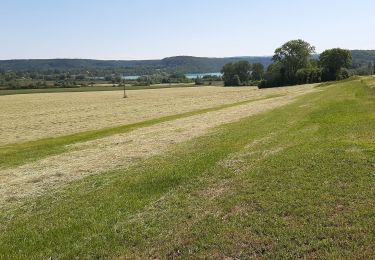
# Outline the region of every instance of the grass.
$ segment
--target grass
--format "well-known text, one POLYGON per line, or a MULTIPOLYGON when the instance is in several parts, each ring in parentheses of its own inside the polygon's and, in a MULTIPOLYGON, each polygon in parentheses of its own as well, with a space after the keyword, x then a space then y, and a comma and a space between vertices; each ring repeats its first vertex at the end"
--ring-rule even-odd
POLYGON ((139 258, 231 258, 349 258, 370 259, 375 256, 375 195, 373 170, 375 165, 375 104, 374 89, 367 88, 373 81, 355 80, 326 87, 322 92, 309 94, 291 105, 220 127, 215 132, 177 146, 166 155, 154 157, 128 170, 119 170, 97 176, 93 176, 72 184, 61 191, 40 197, 21 208, 0 213, 0 258, 97 258, 108 257, 139 258))
POLYGON ((48 93, 54 93, 75 92, 80 92, 101 91, 106 91, 123 90, 123 87, 105 87, 101 86, 97 87, 93 86, 95 87, 75 87, 65 88, 61 87, 57 88, 57 87, 53 88, 33 89, 1 89, 0 92, 0 96, 10 95, 23 94, 27 94, 48 93))
POLYGON ((69 149, 67 146, 71 144, 97 139, 120 133, 125 133, 138 128, 145 127, 168 121, 215 111, 223 109, 246 104, 260 100, 278 97, 282 95, 274 94, 261 98, 242 101, 218 106, 210 108, 200 109, 188 112, 153 119, 125 125, 89 131, 81 132, 74 134, 52 138, 48 138, 32 141, 1 146, 0 147, 0 168, 7 168, 24 164, 33 161, 47 157, 47 156, 61 154, 69 149))
MULTIPOLYGON (((57 88, 30 89, 0 89, 0 96, 5 95, 27 94, 46 93, 54 93, 77 92, 82 92, 105 91, 116 91, 123 90, 123 87, 115 86, 116 87, 108 86, 91 86, 89 87, 75 87, 65 88, 61 87, 57 88)), ((170 88, 193 87, 197 87, 193 84, 155 84, 157 85, 145 86, 126 86, 126 90, 130 90, 151 89, 170 88)))
MULTIPOLYGON (((2 123, 0 127, 0 146, 10 144, 31 141, 44 138, 62 136, 84 131, 88 131, 134 123, 159 117, 227 104, 266 96, 272 94, 289 94, 295 91, 303 92, 300 87, 295 87, 271 90, 257 90, 253 87, 237 87, 233 88, 215 87, 183 87, 179 88, 170 88, 155 90, 149 90, 129 91, 126 99, 122 98, 122 91, 113 91, 70 93, 64 93, 17 95, 0 97, 0 109, 2 113, 2 123)), ((307 90, 311 89, 310 85, 307 90)))

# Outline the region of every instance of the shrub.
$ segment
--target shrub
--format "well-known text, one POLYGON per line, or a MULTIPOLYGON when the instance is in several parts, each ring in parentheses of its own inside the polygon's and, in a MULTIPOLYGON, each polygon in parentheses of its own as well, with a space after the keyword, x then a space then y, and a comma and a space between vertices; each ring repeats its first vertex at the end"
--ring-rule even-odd
POLYGON ((204 80, 202 78, 198 77, 195 79, 195 85, 204 85, 204 80))
POLYGON ((299 84, 314 83, 321 82, 322 70, 319 68, 302 68, 304 69, 299 69, 296 74, 297 83, 299 84))
POLYGON ((349 70, 345 68, 341 68, 338 74, 337 79, 338 80, 343 80, 348 78, 352 75, 351 74, 349 70))

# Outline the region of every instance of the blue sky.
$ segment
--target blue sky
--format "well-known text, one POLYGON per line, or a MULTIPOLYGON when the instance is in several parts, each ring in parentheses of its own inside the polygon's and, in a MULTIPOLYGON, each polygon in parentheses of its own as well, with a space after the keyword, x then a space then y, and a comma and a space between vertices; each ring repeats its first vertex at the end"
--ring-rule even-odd
POLYGON ((0 22, 1 26, 0 59, 37 58, 85 58, 108 59, 153 59, 179 55, 187 55, 211 57, 262 55, 269 55, 286 40, 301 38, 316 46, 318 52, 328 48, 339 47, 351 49, 375 49, 375 0, 256 0, 109 0, 0 0, 0 22))

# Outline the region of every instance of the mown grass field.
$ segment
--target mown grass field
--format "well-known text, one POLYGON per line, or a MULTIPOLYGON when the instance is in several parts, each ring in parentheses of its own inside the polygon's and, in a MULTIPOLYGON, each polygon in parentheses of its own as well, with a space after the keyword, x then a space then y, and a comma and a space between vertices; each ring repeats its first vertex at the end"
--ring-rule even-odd
POLYGON ((178 114, 152 119, 135 123, 101 129, 81 132, 65 136, 44 139, 26 142, 7 145, 0 147, 0 168, 7 168, 13 166, 21 165, 27 162, 37 160, 45 157, 62 153, 68 150, 68 146, 73 144, 97 139, 121 133, 126 133, 135 129, 154 125, 160 123, 171 121, 183 118, 215 111, 251 103, 255 101, 283 96, 281 94, 275 94, 273 95, 265 96, 261 98, 242 101, 209 108, 200 109, 178 114))
POLYGON ((185 142, 172 145, 168 152, 145 159, 126 169, 119 169, 88 177, 71 183, 60 190, 44 194, 28 201, 23 206, 10 208, 0 213, 0 258, 50 258, 54 259, 89 258, 226 258, 230 259, 258 257, 271 258, 349 258, 370 259, 375 257, 375 85, 374 79, 359 78, 348 81, 321 86, 317 92, 310 93, 285 106, 220 126, 206 134, 185 142))
MULTIPOLYGON (((67 88, 61 87, 42 88, 38 89, 0 89, 0 96, 7 95, 27 94, 50 93, 55 93, 78 92, 86 92, 109 91, 116 91, 123 90, 124 87, 111 84, 97 84, 93 86, 77 87, 71 87, 67 88)), ((126 90, 131 90, 152 89, 173 88, 190 87, 194 87, 194 84, 187 84, 181 83, 183 84, 158 84, 147 86, 138 86, 126 85, 126 90)))
POLYGON ((131 124, 153 119, 212 107, 260 98, 271 95, 280 95, 302 91, 303 93, 303 88, 299 87, 272 89, 264 91, 257 91, 255 87, 236 87, 232 88, 216 87, 191 87, 187 88, 172 88, 148 90, 132 90, 128 91, 129 98, 123 99, 123 91, 114 91, 86 92, 46 93, 22 95, 0 96, 0 109, 2 113, 0 117, 1 122, 0 129, 0 145, 30 141, 46 138, 62 136, 81 132, 131 124))

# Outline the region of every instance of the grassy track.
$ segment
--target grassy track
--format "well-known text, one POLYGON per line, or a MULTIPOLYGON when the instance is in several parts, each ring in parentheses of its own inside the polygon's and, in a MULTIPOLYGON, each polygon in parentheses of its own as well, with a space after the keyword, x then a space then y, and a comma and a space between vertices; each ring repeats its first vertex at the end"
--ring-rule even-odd
POLYGON ((184 257, 239 258, 259 257, 276 258, 356 258, 369 259, 375 257, 375 190, 374 186, 375 148, 375 89, 367 87, 375 82, 356 80, 328 86, 321 92, 309 94, 293 104, 221 127, 215 132, 180 145, 166 155, 152 158, 126 171, 116 171, 84 179, 55 194, 46 195, 19 209, 0 213, 0 258, 98 258, 102 257, 147 258, 155 257, 166 258, 184 257))
POLYGON ((138 128, 145 127, 164 122, 201 114, 246 104, 256 101, 261 100, 278 97, 282 95, 270 95, 263 98, 247 100, 218 106, 210 108, 202 109, 163 117, 139 122, 137 123, 114 127, 84 132, 53 138, 48 138, 32 141, 2 146, 0 146, 0 168, 6 168, 23 164, 27 162, 33 161, 52 155, 60 154, 68 150, 67 145, 96 139, 116 134, 129 132, 138 128))

